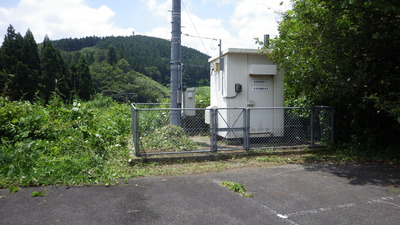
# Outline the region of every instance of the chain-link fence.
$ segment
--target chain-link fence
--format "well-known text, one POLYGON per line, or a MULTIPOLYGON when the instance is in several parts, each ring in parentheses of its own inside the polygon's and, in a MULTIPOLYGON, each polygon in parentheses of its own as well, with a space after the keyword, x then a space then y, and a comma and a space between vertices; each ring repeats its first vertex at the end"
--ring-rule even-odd
POLYGON ((159 154, 190 153, 198 153, 224 151, 265 149, 325 146, 333 141, 333 111, 331 107, 313 107, 257 108, 227 108, 191 109, 169 109, 153 108, 143 108, 143 104, 139 109, 135 104, 132 104, 132 126, 135 155, 140 156, 159 154), (179 111, 179 126, 170 125, 170 119, 171 111, 179 111))

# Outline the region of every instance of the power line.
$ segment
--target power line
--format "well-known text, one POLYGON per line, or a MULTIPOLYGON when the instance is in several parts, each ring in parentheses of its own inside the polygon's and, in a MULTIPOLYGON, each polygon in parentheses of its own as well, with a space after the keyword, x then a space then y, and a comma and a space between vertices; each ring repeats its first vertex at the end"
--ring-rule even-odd
POLYGON ((167 36, 168 38, 168 34, 169 32, 171 27, 171 23, 170 23, 165 36, 165 40, 168 40, 167 36))
POLYGON ((207 37, 197 36, 192 35, 185 33, 187 34, 182 34, 189 37, 193 37, 198 38, 211 40, 210 45, 210 49, 212 50, 216 50, 217 48, 213 46, 214 41, 218 41, 220 39, 207 37))
POLYGON ((207 68, 210 66, 206 65, 202 65, 190 64, 185 64, 186 67, 196 67, 203 68, 207 68))
POLYGON ((196 36, 188 34, 184 34, 185 36, 194 37, 205 39, 213 40, 217 40, 219 39, 213 38, 200 36, 196 36))
POLYGON ((182 4, 192 24, 196 32, 198 37, 199 37, 204 48, 207 53, 208 56, 209 54, 206 47, 205 46, 203 40, 198 31, 194 23, 193 22, 193 21, 183 1, 182 0, 182 4))

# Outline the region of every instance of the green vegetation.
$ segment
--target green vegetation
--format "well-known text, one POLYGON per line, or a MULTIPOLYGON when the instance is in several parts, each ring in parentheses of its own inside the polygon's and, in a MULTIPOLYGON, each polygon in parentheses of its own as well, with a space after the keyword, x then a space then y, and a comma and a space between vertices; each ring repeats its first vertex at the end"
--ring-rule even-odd
POLYGON ((45 196, 43 192, 41 191, 33 191, 31 194, 32 197, 44 197, 45 196))
MULTIPOLYGON (((7 187, 12 192, 18 191, 17 186, 97 184, 111 185, 121 179, 140 176, 185 174, 190 173, 218 172, 227 169, 254 166, 273 166, 291 163, 337 163, 375 161, 393 164, 399 163, 400 155, 398 138, 400 134, 400 54, 400 8, 391 0, 345 0, 341 1, 295 0, 292 10, 285 12, 279 28, 281 36, 271 41, 271 46, 263 46, 268 55, 285 70, 285 97, 287 106, 332 105, 335 110, 335 134, 338 144, 323 151, 281 156, 235 156, 227 161, 169 164, 152 163, 128 166, 131 111, 128 106, 113 101, 163 102, 170 92, 165 85, 169 83, 169 66, 170 43, 165 40, 143 36, 67 39, 52 41, 47 36, 41 44, 37 44, 30 29, 23 37, 10 24, 0 49, 0 187, 7 187)), ((168 125, 169 111, 162 111, 139 114, 142 143, 146 148, 167 151, 178 148, 183 151, 196 148, 181 128, 168 125), (154 128, 155 132, 147 133, 154 128)), ((183 47, 183 78, 187 86, 199 86, 208 84, 207 56, 195 50, 183 47)), ((210 103, 208 87, 197 88, 196 107, 205 109, 210 103)), ((241 194, 246 193, 244 185, 226 181, 225 186, 241 194)), ((205 131, 210 129, 204 124, 205 131)))
MULTIPOLYGON (((344 146, 339 150, 332 148, 304 154, 270 155, 239 156, 234 154, 231 159, 211 162, 145 163, 139 163, 133 166, 129 166, 129 162, 130 112, 129 107, 118 103, 110 98, 97 95, 91 102, 75 102, 71 104, 64 104, 57 96, 53 97, 47 105, 25 102, 12 102, 0 96, 0 132, 1 136, 0 155, 0 188, 7 188, 11 191, 17 191, 17 186, 68 185, 97 184, 110 185, 118 183, 119 179, 124 179, 141 176, 173 175, 212 172, 218 172, 229 169, 247 167, 263 167, 283 165, 289 163, 331 163, 360 162, 372 160, 388 163, 398 163, 390 150, 378 156, 366 153, 362 151, 344 146)), ((190 147, 191 143, 177 137, 185 136, 180 128, 168 125, 160 128, 158 134, 153 136, 161 141, 173 140, 184 148, 190 147)), ((157 140, 154 139, 151 144, 157 145, 157 140)), ((232 188, 241 187, 232 184, 232 188)), ((161 147, 169 146, 164 143, 161 147)))
POLYGON ((387 191, 391 192, 389 193, 400 193, 400 189, 391 189, 387 191))
POLYGON ((9 26, 2 45, 0 49, 0 93, 13 99, 32 99, 40 88, 39 83, 41 76, 41 65, 37 45, 30 30, 28 30, 24 38, 20 33, 16 33, 13 27, 9 26))
POLYGON ((232 191, 236 193, 238 193, 244 197, 253 197, 253 195, 248 193, 247 192, 246 187, 245 189, 244 184, 240 184, 235 182, 229 181, 225 181, 221 183, 221 186, 223 186, 232 191))
POLYGON ((140 102, 159 102, 167 96, 169 95, 169 90, 165 87, 150 78, 149 78, 144 75, 130 69, 125 59, 120 59, 115 65, 111 65, 104 61, 100 63, 93 63, 90 67, 90 72, 92 75, 93 84, 95 91, 112 97, 112 98, 121 102, 129 101, 140 102))
POLYGON ((108 98, 97 95, 93 101, 87 102, 75 102, 71 105, 65 104, 56 96, 51 99, 48 105, 44 106, 38 103, 22 102, 12 102, 0 96, 0 134, 1 138, 0 153, 0 187, 16 185, 21 186, 32 186, 56 184, 68 185, 105 182, 115 180, 119 166, 126 166, 128 158, 128 138, 130 134, 130 111, 128 106, 119 104, 108 98))
POLYGON ((281 156, 269 156, 265 157, 256 157, 256 161, 261 162, 274 162, 281 163, 279 162, 283 163, 281 162, 290 163, 292 160, 289 158, 285 158, 281 156))
POLYGON ((10 186, 9 189, 9 193, 14 193, 19 191, 19 188, 17 187, 10 186))
MULTIPOLYGON (((163 39, 138 35, 126 37, 91 37, 70 39, 64 39, 53 41, 54 45, 61 50, 68 64, 77 64, 77 59, 82 55, 87 55, 89 66, 94 62, 99 63, 105 61, 109 64, 113 65, 123 58, 129 65, 129 69, 141 73, 163 85, 168 85, 170 82, 170 53, 171 49, 169 41, 163 39)), ((209 73, 208 56, 194 49, 183 46, 182 48, 183 76, 183 80, 188 87, 197 86, 208 85, 209 73)))
MULTIPOLYGON (((399 160, 390 160, 389 156, 382 156, 379 158, 360 157, 349 153, 348 149, 342 149, 336 150, 332 148, 322 149, 299 154, 295 152, 291 154, 279 155, 271 155, 263 151, 259 151, 254 155, 243 156, 237 155, 233 155, 232 158, 218 161, 192 162, 179 160, 174 162, 164 163, 151 162, 149 163, 138 163, 129 168, 122 169, 120 175, 124 177, 150 176, 171 175, 195 174, 213 172, 219 172, 231 169, 254 167, 260 168, 261 167, 267 168, 265 167, 279 166, 289 164, 303 164, 326 163, 351 163, 355 162, 360 163, 368 162, 372 161, 384 164, 399 164, 399 160), (267 158, 271 160, 262 160, 267 158)), ((147 158, 151 161, 151 157, 147 158)))
POLYGON ((399 68, 400 58, 400 8, 391 0, 347 0, 339 1, 331 0, 327 1, 317 0, 296 0, 293 5, 293 9, 283 13, 283 19, 280 23, 279 28, 280 36, 272 41, 269 46, 262 46, 268 55, 285 70, 285 96, 287 106, 331 105, 335 110, 335 137, 337 141, 365 151, 373 150, 376 154, 386 149, 399 153, 400 117, 400 72, 399 68))
MULTIPOLYGON (((182 127, 180 127, 169 125, 170 113, 168 110, 160 110, 158 111, 139 111, 138 117, 139 124, 138 128, 141 135, 141 148, 145 151, 151 152, 152 151, 164 152, 177 151, 187 151, 194 150, 199 147, 195 142, 190 139, 188 135, 182 127)), ((209 125, 204 123, 204 111, 196 111, 196 116, 193 118, 186 118, 182 121, 186 126, 186 128, 196 128, 191 134, 195 133, 200 135, 209 133, 209 125), (195 127, 188 127, 190 126, 197 126, 195 127)), ((210 105, 209 92, 209 87, 200 87, 196 89, 196 108, 205 108, 210 105)), ((153 106, 153 107, 166 108, 166 105, 153 106)))
POLYGON ((205 108, 208 106, 210 106, 210 87, 208 86, 204 86, 196 88, 196 108, 205 108))
MULTIPOLYGON (((77 39, 64 39, 52 42, 47 35, 42 44, 37 44, 31 31, 27 31, 24 37, 10 25, 0 48, 0 96, 7 97, 14 101, 22 100, 35 101, 39 100, 47 102, 53 93, 57 93, 65 102, 71 102, 76 99, 89 100, 95 93, 101 93, 121 102, 131 101, 138 102, 160 102, 169 95, 168 85, 170 81, 170 42, 162 39, 143 36, 117 37, 89 37, 77 39)), ((183 79, 186 86, 196 86, 208 84, 208 56, 190 48, 182 47, 183 79)))
POLYGON ((178 151, 176 150, 183 151, 193 150, 196 148, 196 144, 191 140, 189 138, 185 133, 184 129, 181 127, 171 125, 167 125, 160 128, 161 129, 156 129, 152 132, 147 135, 145 135, 141 141, 142 143, 142 148, 148 151, 154 150, 161 151, 178 151))

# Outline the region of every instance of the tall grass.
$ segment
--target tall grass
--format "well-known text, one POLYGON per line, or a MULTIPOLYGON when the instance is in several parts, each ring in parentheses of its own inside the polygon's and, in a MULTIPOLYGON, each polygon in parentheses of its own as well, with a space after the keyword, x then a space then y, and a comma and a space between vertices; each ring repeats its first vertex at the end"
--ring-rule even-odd
POLYGON ((6 187, 11 185, 26 186, 49 185, 66 185, 90 183, 106 182, 116 177, 116 167, 127 162, 128 148, 128 138, 130 134, 130 111, 128 106, 116 103, 111 99, 98 95, 92 101, 86 102, 76 101, 72 104, 64 104, 56 95, 47 106, 39 103, 21 102, 12 102, 0 96, 0 187, 6 187))

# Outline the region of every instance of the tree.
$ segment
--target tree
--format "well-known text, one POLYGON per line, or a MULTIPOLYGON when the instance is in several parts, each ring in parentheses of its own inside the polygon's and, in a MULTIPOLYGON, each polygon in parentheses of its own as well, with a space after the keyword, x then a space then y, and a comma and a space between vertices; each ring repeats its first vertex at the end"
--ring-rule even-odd
MULTIPOLYGON (((34 97, 38 89, 40 71, 40 60, 38 52, 37 44, 31 31, 28 29, 24 37, 17 33, 11 24, 8 28, 1 50, 1 64, 0 66, 4 73, 10 75, 8 81, 2 81, 2 85, 7 84, 7 94, 13 100, 32 100, 34 97)), ((0 88, 4 90, 4 87, 0 88)))
POLYGON ((154 80, 160 83, 162 83, 161 77, 161 73, 159 71, 157 67, 153 66, 149 67, 145 67, 144 70, 145 68, 145 74, 150 77, 154 80))
POLYGON ((42 70, 41 83, 41 87, 42 95, 46 101, 49 99, 51 94, 55 92, 61 95, 65 99, 69 99, 70 91, 68 85, 68 80, 69 76, 67 67, 65 62, 61 56, 60 51, 54 47, 47 35, 46 35, 44 40, 42 49, 41 54, 41 66, 42 70))
MULTIPOLYGON (((25 67, 22 63, 23 43, 23 38, 20 33, 16 33, 14 27, 10 24, 1 47, 1 56, 0 69, 6 74, 10 74, 9 79, 12 79, 8 83, 8 93, 4 93, 9 96, 14 100, 19 100, 23 94, 21 91, 21 82, 23 82, 23 76, 25 67)), ((2 76, 1 85, 2 91, 5 87, 6 80, 2 80, 6 76, 2 76)))
POLYGON ((107 63, 111 65, 115 65, 117 62, 118 61, 117 54, 115 47, 111 46, 108 47, 107 56, 107 63))
POLYGON ((285 95, 289 103, 301 98, 307 103, 333 105, 335 109, 337 132, 336 137, 341 141, 349 141, 369 146, 378 145, 387 146, 398 142, 397 138, 400 133, 400 92, 398 88, 400 84, 400 11, 393 0, 345 0, 341 1, 331 0, 296 0, 293 5, 293 9, 285 13, 282 21, 279 26, 280 37, 272 41, 270 57, 280 64, 281 68, 285 70, 285 95))
POLYGON ((117 66, 120 69, 125 73, 129 72, 131 69, 129 63, 124 59, 122 59, 118 61, 117 66))
POLYGON ((39 82, 41 71, 41 65, 38 50, 37 44, 31 31, 28 29, 24 37, 23 41, 22 58, 22 63, 27 66, 24 72, 23 80, 21 88, 22 92, 25 93, 25 99, 32 100, 35 94, 39 88, 39 82))
POLYGON ((87 64, 86 60, 82 55, 77 66, 77 73, 76 71, 78 83, 77 87, 77 92, 79 97, 84 100, 89 100, 91 95, 93 94, 93 87, 91 75, 88 64, 87 64))
POLYGON ((1 52, 3 56, 1 63, 2 70, 3 69, 13 70, 18 61, 21 61, 22 57, 23 38, 20 33, 17 33, 12 25, 9 25, 8 29, 7 27, 7 32, 4 38, 4 40, 1 47, 1 52))
POLYGON ((106 95, 112 96, 115 99, 121 101, 125 101, 128 95, 132 101, 147 102, 157 102, 169 95, 169 91, 170 90, 148 77, 132 70, 127 70, 129 65, 124 59, 120 59, 116 66, 112 66, 105 62, 99 63, 95 63, 90 66, 90 70, 92 75, 94 88, 96 92, 100 92, 106 95))
POLYGON ((78 98, 77 88, 78 86, 78 82, 77 65, 73 63, 70 63, 69 66, 69 80, 68 85, 71 91, 70 95, 74 98, 78 98))
MULTIPOLYGON (((120 36, 116 37, 108 37, 102 38, 94 37, 75 39, 63 39, 51 42, 61 50, 63 58, 71 65, 74 60, 75 50, 78 50, 81 54, 85 55, 87 63, 91 66, 93 63, 107 61, 108 50, 110 49, 110 57, 108 63, 115 66, 121 59, 125 59, 128 63, 131 69, 137 72, 148 75, 146 68, 154 67, 159 71, 154 74, 158 82, 164 85, 168 85, 170 81, 170 42, 163 39, 138 35, 125 37, 120 36), (115 49, 115 55, 113 52, 115 49)), ((200 80, 209 80, 209 75, 207 59, 210 57, 194 49, 182 47, 182 60, 184 64, 182 77, 185 83, 189 86, 198 86, 200 80)), ((79 58, 76 59, 75 64, 78 63, 79 58)))

